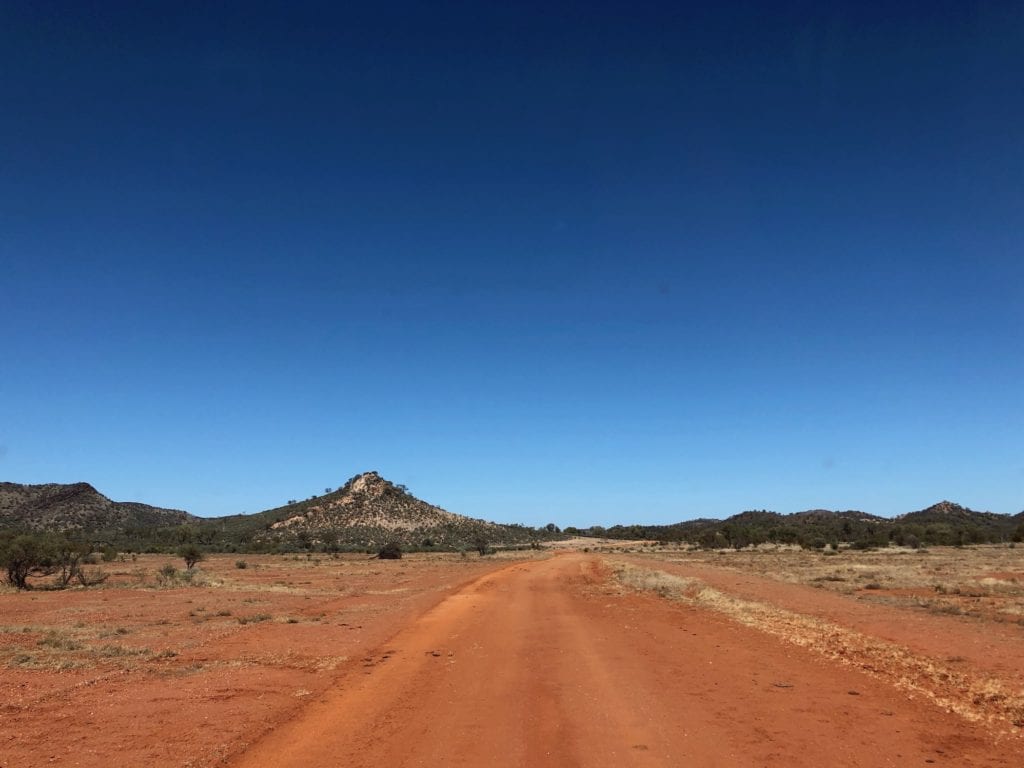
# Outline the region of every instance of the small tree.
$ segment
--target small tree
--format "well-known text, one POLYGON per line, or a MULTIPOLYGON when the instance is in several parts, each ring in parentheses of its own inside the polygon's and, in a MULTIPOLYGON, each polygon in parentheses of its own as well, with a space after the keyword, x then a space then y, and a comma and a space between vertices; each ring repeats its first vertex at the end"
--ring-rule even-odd
POLYGON ((401 559, 403 555, 401 547, 397 542, 389 542, 380 549, 377 556, 380 559, 401 559))
POLYGON ((482 534, 478 534, 474 539, 473 545, 478 552, 480 556, 485 556, 491 552, 490 543, 487 537, 482 534))
POLYGON ((0 562, 6 573, 6 579, 9 584, 20 590, 30 589, 27 578, 34 574, 52 574, 54 555, 52 542, 42 535, 23 534, 14 537, 0 547, 0 562))
POLYGON ((178 549, 177 554, 184 559, 188 570, 192 570, 196 563, 197 563, 205 558, 205 554, 197 545, 189 543, 182 546, 178 549))
POLYGON ((61 588, 67 587, 71 581, 76 579, 84 585, 89 581, 83 571, 83 566, 92 553, 92 546, 85 542, 75 542, 61 537, 54 541, 54 563, 57 570, 57 586, 61 588))

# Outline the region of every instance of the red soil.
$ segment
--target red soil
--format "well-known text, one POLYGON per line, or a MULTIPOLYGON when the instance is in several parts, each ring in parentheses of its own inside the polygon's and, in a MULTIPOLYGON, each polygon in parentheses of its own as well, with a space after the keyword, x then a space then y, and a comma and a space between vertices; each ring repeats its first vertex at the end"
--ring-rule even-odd
POLYGON ((215 556, 201 566, 216 586, 152 589, 154 572, 171 557, 144 556, 137 563, 105 565, 122 586, 85 590, 0 594, 0 768, 31 768, 35 766, 212 766, 281 719, 290 717, 400 628, 472 580, 502 564, 479 559, 408 558, 391 562, 373 561, 363 556, 316 560, 246 555, 248 569, 235 569, 236 556, 215 556), (70 650, 48 646, 49 638, 72 641, 82 648, 70 650), (145 574, 146 588, 134 583, 145 574))
POLYGON ((762 602, 804 615, 817 617, 879 639, 903 646, 917 654, 940 661, 955 658, 956 663, 972 667, 980 674, 1001 679, 1019 689, 1024 689, 1024 632, 1019 625, 972 620, 915 610, 880 605, 871 600, 877 593, 871 590, 855 596, 840 595, 808 586, 777 581, 725 568, 642 558, 620 558, 680 576, 696 578, 719 590, 744 599, 762 602))
MULTIPOLYGON (((409 559, 394 563, 326 559, 322 564, 249 557, 258 570, 234 571, 231 558, 216 558, 205 566, 218 585, 164 590, 130 588, 0 595, 0 768, 49 765, 106 766, 411 766, 901 766, 928 765, 1007 767, 1021 765, 1024 741, 907 695, 881 676, 840 663, 704 608, 621 588, 600 556, 569 553, 544 560, 409 559), (79 646, 51 649, 53 626, 79 646), (109 646, 147 650, 138 656, 105 655, 109 646)), ((1019 685, 1024 664, 1024 636, 1008 627, 907 611, 720 568, 639 560, 645 566, 695 577, 725 593, 825 620, 1019 685)))
POLYGON ((237 768, 261 766, 532 766, 865 766, 942 764, 960 766, 1019 766, 1021 743, 1015 739, 997 741, 989 731, 920 700, 910 700, 890 686, 851 668, 827 663, 813 653, 705 611, 647 595, 625 593, 611 584, 600 559, 570 554, 545 561, 514 565, 485 576, 401 631, 338 686, 231 762, 237 768))

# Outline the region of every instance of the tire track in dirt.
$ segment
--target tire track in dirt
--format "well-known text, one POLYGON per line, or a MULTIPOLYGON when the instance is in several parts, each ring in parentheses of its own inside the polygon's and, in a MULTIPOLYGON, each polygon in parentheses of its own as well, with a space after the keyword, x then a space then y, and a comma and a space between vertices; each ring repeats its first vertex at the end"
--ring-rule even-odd
POLYGON ((919 700, 913 701, 880 681, 705 610, 621 590, 600 558, 573 554, 511 566, 486 575, 409 625, 327 694, 238 756, 231 766, 471 766, 818 766, 828 764, 863 766, 935 764, 988 767, 1019 765, 1018 745, 994 744, 988 731, 919 700))

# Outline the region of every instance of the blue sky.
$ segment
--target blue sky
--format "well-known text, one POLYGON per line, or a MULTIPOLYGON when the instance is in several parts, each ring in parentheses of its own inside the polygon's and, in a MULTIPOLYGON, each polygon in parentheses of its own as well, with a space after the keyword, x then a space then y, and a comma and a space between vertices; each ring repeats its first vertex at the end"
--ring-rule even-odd
POLYGON ((7 2, 0 15, 0 479, 28 483, 89 481, 108 495, 212 515, 256 511, 317 492, 370 468, 453 511, 497 520, 568 525, 669 522, 763 507, 788 512, 820 506, 898 515, 946 498, 1001 513, 1024 509, 1024 42, 1024 10, 1017 2, 564 4, 396 3, 383 8, 337 4, 55 4, 7 2))

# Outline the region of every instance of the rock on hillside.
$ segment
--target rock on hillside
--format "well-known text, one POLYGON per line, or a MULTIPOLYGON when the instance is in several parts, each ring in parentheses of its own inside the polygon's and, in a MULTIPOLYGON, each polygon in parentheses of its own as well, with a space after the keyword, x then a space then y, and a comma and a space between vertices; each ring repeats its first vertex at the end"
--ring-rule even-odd
POLYGON ((278 520, 268 526, 267 535, 273 538, 293 536, 307 539, 316 543, 332 543, 376 545, 394 541, 409 545, 421 546, 427 541, 437 547, 469 546, 480 536, 493 543, 509 541, 517 527, 500 525, 452 513, 414 497, 403 488, 388 481, 375 472, 366 472, 351 479, 339 490, 311 500, 269 511, 278 520))
POLYGON ((58 531, 77 531, 90 533, 112 531, 122 531, 128 528, 152 528, 178 525, 196 521, 195 517, 183 511, 159 508, 135 502, 114 502, 87 483, 28 485, 4 482, 0 486, 0 528, 58 531))

